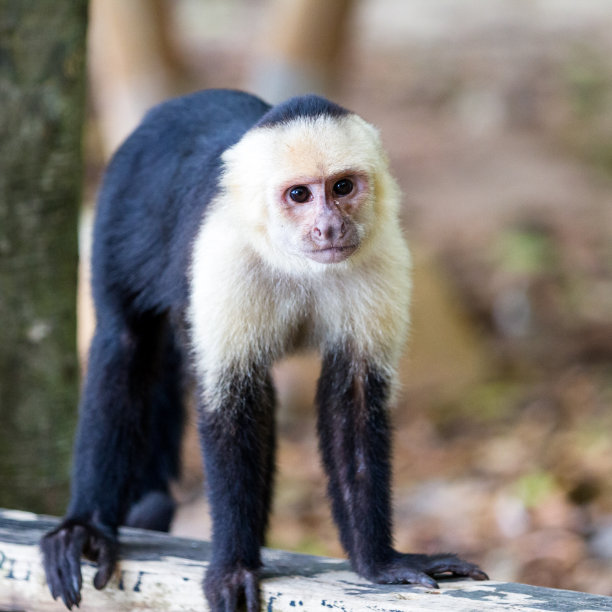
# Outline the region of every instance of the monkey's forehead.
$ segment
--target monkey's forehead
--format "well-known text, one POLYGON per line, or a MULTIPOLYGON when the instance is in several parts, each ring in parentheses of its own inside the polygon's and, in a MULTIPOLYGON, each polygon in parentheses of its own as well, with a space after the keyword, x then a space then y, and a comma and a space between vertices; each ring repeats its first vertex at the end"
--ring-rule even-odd
POLYGON ((285 181, 294 176, 330 176, 346 170, 359 171, 373 174, 385 158, 376 129, 356 115, 351 114, 340 118, 326 116, 297 118, 289 122, 269 127, 256 128, 250 131, 235 145, 223 155, 228 175, 238 171, 244 180, 244 172, 253 173, 269 180, 285 181))

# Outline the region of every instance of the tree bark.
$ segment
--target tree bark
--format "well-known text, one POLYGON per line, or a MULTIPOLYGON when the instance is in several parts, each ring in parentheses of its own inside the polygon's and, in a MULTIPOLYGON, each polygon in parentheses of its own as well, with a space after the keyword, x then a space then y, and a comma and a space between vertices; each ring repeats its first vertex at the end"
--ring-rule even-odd
POLYGON ((62 512, 66 503, 73 434, 77 411, 78 373, 76 350, 76 288, 78 253, 77 231, 82 179, 81 140, 85 97, 85 49, 87 18, 87 0, 56 0, 47 3, 34 0, 0 0, 0 265, 0 505, 46 512, 62 512))

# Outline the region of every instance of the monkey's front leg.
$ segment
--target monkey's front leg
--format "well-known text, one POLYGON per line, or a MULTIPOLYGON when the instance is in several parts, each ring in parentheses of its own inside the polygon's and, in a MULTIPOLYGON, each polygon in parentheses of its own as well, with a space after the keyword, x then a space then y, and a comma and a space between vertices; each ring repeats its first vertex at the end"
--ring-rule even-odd
POLYGON ((274 465, 274 392, 268 372, 262 375, 255 370, 249 373, 233 374, 218 383, 215 405, 203 406, 200 418, 200 432, 212 521, 212 557, 204 582, 204 591, 212 612, 232 612, 244 605, 247 612, 257 612, 260 608, 258 573, 261 564, 260 552, 268 520, 274 465))
POLYGON ((475 565, 460 559, 454 555, 433 555, 401 554, 392 548, 390 487, 391 483, 390 454, 390 429, 387 412, 387 405, 390 383, 383 371, 371 362, 353 359, 348 351, 340 350, 326 354, 317 393, 319 410, 318 429, 320 446, 328 479, 333 515, 340 531, 340 537, 355 570, 364 577, 379 583, 413 583, 435 588, 437 584, 432 577, 447 574, 485 580, 487 575, 475 565))

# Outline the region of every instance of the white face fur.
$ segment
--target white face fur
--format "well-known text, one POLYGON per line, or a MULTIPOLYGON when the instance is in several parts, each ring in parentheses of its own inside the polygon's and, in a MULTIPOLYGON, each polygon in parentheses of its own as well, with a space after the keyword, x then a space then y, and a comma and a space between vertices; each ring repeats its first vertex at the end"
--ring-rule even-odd
MULTIPOLYGON (((227 368, 249 368, 253 363, 268 364, 293 350, 308 346, 323 351, 335 344, 345 343, 393 374, 407 329, 410 286, 410 258, 398 222, 399 192, 390 174, 376 129, 354 114, 339 118, 324 117, 299 119, 286 124, 254 129, 223 155, 224 169, 219 197, 211 204, 195 244, 192 266, 192 289, 189 316, 196 366, 208 390, 217 388, 220 377, 227 368)), ((215 397, 209 396, 206 401, 214 407, 215 397)))
POLYGON ((236 223, 251 229, 247 233, 252 245, 270 265, 287 269, 297 265, 301 274, 304 266, 319 272, 322 264, 338 263, 366 248, 382 218, 381 200, 396 215, 397 199, 396 194, 379 193, 387 188, 379 179, 388 175, 386 158, 375 129, 356 115, 338 118, 324 117, 298 119, 288 124, 252 130, 236 145, 224 154, 225 171, 222 183, 232 203, 231 213, 236 223), (332 237, 331 244, 312 243, 319 228, 325 236, 325 230, 340 226, 341 219, 346 223, 346 233, 342 238, 332 237), (305 203, 292 201, 290 195, 294 189, 306 187, 311 197, 305 203), (345 195, 346 185, 341 181, 349 181, 353 188, 345 195), (329 251, 334 248, 333 239, 339 244, 337 251, 329 251), (344 186, 338 195, 334 186, 344 186))

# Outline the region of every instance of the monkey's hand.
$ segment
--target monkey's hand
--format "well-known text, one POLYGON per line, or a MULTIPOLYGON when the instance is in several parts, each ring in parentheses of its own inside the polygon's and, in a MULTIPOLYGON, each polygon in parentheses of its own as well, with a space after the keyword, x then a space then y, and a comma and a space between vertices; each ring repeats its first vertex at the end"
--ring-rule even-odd
POLYGON ((377 583, 404 583, 417 584, 431 588, 439 588, 434 577, 469 577, 475 580, 487 580, 489 576, 476 565, 463 560, 453 554, 437 554, 433 555, 417 554, 405 554, 394 551, 392 558, 388 561, 377 565, 374 569, 367 572, 366 577, 377 583))
POLYGON ((78 606, 81 600, 82 575, 81 570, 81 555, 97 563, 98 567, 93 582, 96 589, 102 589, 108 582, 114 570, 118 554, 118 541, 116 533, 110 528, 95 526, 85 522, 68 519, 43 537, 40 544, 47 581, 54 600, 60 597, 69 610, 74 605, 78 606))
POLYGON ((217 568, 213 566, 208 569, 204 582, 204 590, 211 612, 232 612, 243 609, 247 612, 260 612, 260 602, 258 580, 258 572, 254 570, 249 570, 242 567, 232 568, 217 568))

